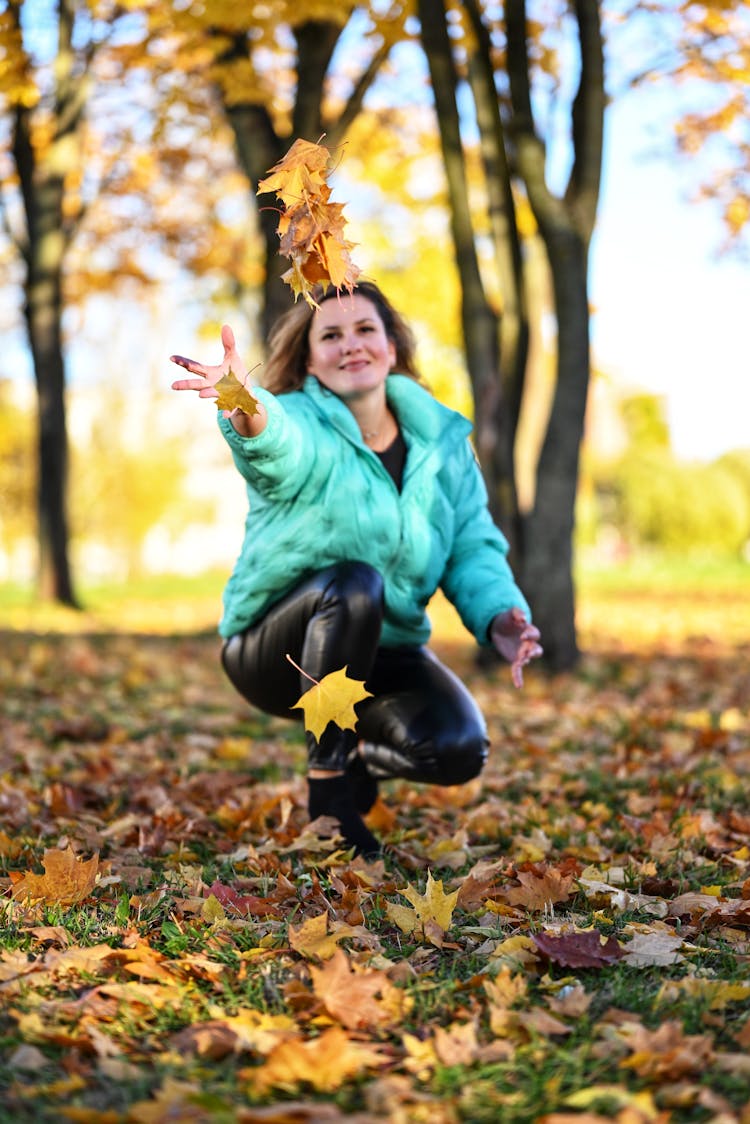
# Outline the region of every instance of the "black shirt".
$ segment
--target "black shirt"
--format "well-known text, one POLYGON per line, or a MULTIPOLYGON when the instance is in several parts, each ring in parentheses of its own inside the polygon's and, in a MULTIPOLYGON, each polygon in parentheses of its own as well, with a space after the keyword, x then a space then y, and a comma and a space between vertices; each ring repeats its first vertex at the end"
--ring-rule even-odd
POLYGON ((406 445, 400 429, 393 441, 384 451, 375 451, 377 455, 392 478, 398 490, 401 490, 407 451, 406 445))

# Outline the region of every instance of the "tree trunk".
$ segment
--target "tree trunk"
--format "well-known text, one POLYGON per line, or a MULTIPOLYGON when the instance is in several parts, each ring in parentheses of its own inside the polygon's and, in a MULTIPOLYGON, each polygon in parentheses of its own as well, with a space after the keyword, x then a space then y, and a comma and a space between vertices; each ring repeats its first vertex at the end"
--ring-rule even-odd
POLYGON ((456 96, 457 81, 443 0, 419 0, 418 6, 422 43, 429 66, 449 194, 452 236, 461 286, 461 309, 462 331, 468 371, 473 390, 476 450, 487 481, 493 515, 500 518, 502 484, 507 472, 507 455, 499 436, 498 419, 502 409, 501 392, 498 316, 487 299, 479 268, 465 169, 456 96))
POLYGON ((502 527, 509 541, 511 563, 515 566, 522 550, 521 536, 522 532, 516 483, 515 446, 524 388, 529 349, 529 327, 524 268, 503 125, 493 69, 491 39, 476 0, 463 0, 476 40, 475 48, 469 55, 467 71, 474 101, 485 175, 490 231, 500 292, 499 355, 501 395, 493 422, 496 434, 494 454, 483 463, 493 517, 502 527))
POLYGON ((31 110, 22 104, 15 109, 13 137, 13 154, 21 188, 26 219, 26 242, 22 249, 26 266, 24 310, 38 393, 38 482, 39 556, 38 589, 40 596, 79 608, 73 588, 69 558, 69 538, 66 505, 68 446, 65 400, 65 374, 61 332, 63 266, 71 229, 63 215, 64 182, 66 174, 79 160, 76 140, 86 96, 86 77, 76 74, 72 49, 73 13, 67 3, 59 4, 59 55, 53 113, 55 132, 47 150, 40 152, 31 144, 31 110))
POLYGON ((61 334, 61 318, 62 312, 60 263, 41 266, 35 262, 25 283, 26 299, 24 309, 35 373, 38 398, 38 495, 39 551, 38 590, 41 599, 51 599, 74 608, 81 607, 74 592, 68 553, 69 537, 66 509, 68 448, 65 395, 65 378, 61 334))
POLYGON ((573 577, 573 533, 580 444, 582 440, 590 365, 588 293, 587 286, 588 250, 597 208, 602 156, 604 103, 604 69, 599 7, 597 0, 575 0, 573 7, 579 32, 581 74, 570 117, 574 159, 565 194, 559 199, 548 189, 545 179, 546 152, 533 120, 525 0, 506 0, 507 51, 517 169, 522 179, 546 249, 552 277, 557 327, 557 379, 548 426, 538 464, 534 507, 524 521, 521 581, 534 609, 534 618, 541 630, 547 664, 557 671, 572 668, 579 658, 575 619, 575 595, 573 577))
POLYGON ((587 254, 583 242, 573 231, 549 233, 545 240, 551 267, 558 323, 557 360, 557 378, 551 411, 537 469, 535 502, 532 510, 523 520, 523 560, 519 575, 523 587, 533 607, 534 619, 542 634, 547 664, 555 671, 574 667, 580 654, 576 636, 573 567, 573 539, 580 445, 583 429, 590 368, 588 299, 586 282, 587 254))

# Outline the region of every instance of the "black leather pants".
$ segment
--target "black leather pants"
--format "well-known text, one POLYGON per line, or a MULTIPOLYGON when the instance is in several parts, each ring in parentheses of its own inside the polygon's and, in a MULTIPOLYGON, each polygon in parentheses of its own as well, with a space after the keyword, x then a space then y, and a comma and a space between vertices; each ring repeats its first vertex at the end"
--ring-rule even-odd
POLYGON ((424 646, 385 648, 378 646, 383 612, 383 582, 378 572, 363 562, 341 562, 311 576, 269 610, 262 621, 224 642, 222 664, 233 685, 252 705, 265 712, 294 719, 302 717, 302 711, 289 709, 312 684, 287 661, 287 654, 315 680, 346 666, 350 678, 362 680, 373 696, 356 705, 357 731, 342 730, 331 722, 318 741, 308 730, 306 734, 310 768, 344 769, 348 756, 359 740, 366 741, 364 755, 369 773, 378 777, 403 777, 426 783, 449 785, 465 782, 479 774, 489 752, 486 726, 477 705, 459 679, 424 646))

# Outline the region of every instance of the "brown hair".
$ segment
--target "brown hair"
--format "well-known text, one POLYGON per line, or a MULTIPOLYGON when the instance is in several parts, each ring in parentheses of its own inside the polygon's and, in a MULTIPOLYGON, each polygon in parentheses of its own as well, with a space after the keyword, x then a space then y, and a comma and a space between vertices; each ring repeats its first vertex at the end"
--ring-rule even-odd
MULTIPOLYGON (((269 352, 261 380, 263 386, 275 395, 300 389, 308 372, 309 347, 308 338, 315 309, 305 302, 300 302, 280 318, 269 335, 269 352)), ((362 281, 354 286, 353 293, 363 296, 373 304, 383 323, 386 334, 395 346, 396 355, 392 370, 419 380, 415 362, 416 345, 411 329, 374 282, 362 281)), ((325 291, 318 285, 311 294, 318 305, 335 298, 346 301, 347 297, 331 286, 325 291)))

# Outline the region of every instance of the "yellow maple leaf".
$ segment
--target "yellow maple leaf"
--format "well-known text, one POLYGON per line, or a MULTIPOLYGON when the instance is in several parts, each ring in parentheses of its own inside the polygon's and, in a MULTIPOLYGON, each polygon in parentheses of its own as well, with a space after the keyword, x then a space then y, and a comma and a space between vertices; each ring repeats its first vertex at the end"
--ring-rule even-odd
POLYGON ((357 716, 353 706, 372 695, 364 686, 364 682, 348 677, 346 666, 327 675, 307 691, 300 698, 290 709, 303 709, 305 728, 319 739, 330 722, 333 722, 342 729, 356 729, 357 716))
POLYGON ((413 909, 393 903, 385 902, 385 908, 389 917, 406 935, 421 930, 423 934, 427 932, 426 926, 434 922, 444 933, 449 929, 458 896, 458 890, 449 894, 444 893, 442 880, 434 880, 429 870, 425 894, 421 896, 414 886, 409 885, 403 890, 398 891, 412 903, 413 909))
POLYGON ((323 913, 315 917, 309 918, 296 928, 290 925, 289 930, 289 943, 292 948, 307 958, 316 957, 324 961, 332 956, 336 951, 338 942, 352 932, 350 927, 339 928, 334 932, 329 932, 329 917, 327 913, 323 913))
POLYGON ((216 401, 217 409, 230 411, 239 408, 246 414, 251 416, 258 413, 258 405, 256 400, 230 369, 227 374, 222 376, 213 387, 219 392, 216 401))
POLYGON ((275 1087, 287 1090, 302 1084, 308 1085, 320 1092, 332 1092, 338 1089, 347 1081, 370 1069, 376 1069, 388 1064, 390 1060, 385 1052, 371 1045, 351 1040, 341 1027, 331 1027, 316 1038, 306 1041, 300 1038, 283 1041, 273 1050, 265 1064, 253 1069, 243 1071, 242 1076, 247 1077, 255 1093, 262 1094, 275 1087))
POLYGON ((258 183, 257 194, 274 192, 285 207, 293 207, 303 201, 305 193, 315 193, 326 184, 324 176, 330 156, 329 150, 324 146, 298 138, 283 158, 271 168, 268 175, 258 183))
POLYGON ((13 886, 12 895, 15 899, 38 901, 68 905, 77 903, 89 896, 96 882, 99 865, 98 853, 86 861, 77 859, 70 843, 65 850, 53 849, 45 850, 43 858, 44 874, 40 875, 28 872, 13 886))

